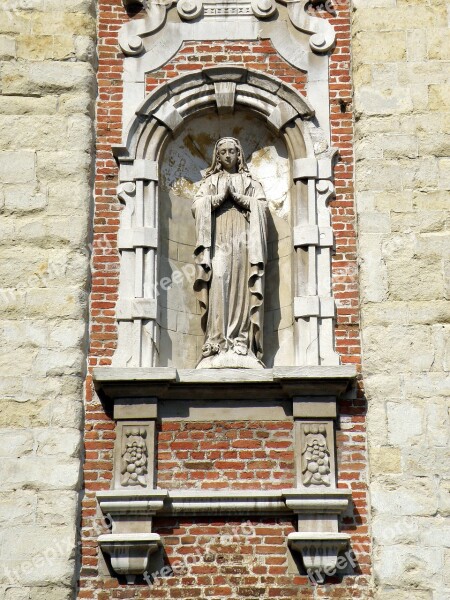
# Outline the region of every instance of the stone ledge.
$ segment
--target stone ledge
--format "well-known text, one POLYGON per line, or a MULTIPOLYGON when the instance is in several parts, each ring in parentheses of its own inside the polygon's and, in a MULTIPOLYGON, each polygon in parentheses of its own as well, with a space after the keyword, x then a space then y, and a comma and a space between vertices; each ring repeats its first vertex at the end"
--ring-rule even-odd
POLYGON ((119 515, 145 515, 152 516, 163 508, 164 501, 169 493, 165 490, 148 490, 130 491, 126 489, 114 490, 98 491, 96 495, 100 507, 104 514, 119 515))
POLYGON ((153 516, 157 513, 166 515, 181 514, 222 514, 292 514, 340 514, 346 510, 351 496, 351 489, 337 489, 315 490, 298 489, 270 490, 198 490, 194 489, 180 490, 144 490, 135 492, 126 490, 97 491, 97 498, 102 511, 113 516, 153 516))
POLYGON ((198 399, 245 398, 254 397, 256 402, 260 399, 279 399, 303 396, 328 395, 337 397, 344 393, 357 375, 356 369, 352 364, 338 366, 296 366, 276 367, 272 369, 198 369, 152 368, 131 368, 97 367, 93 372, 95 387, 102 399, 153 397, 168 399, 198 399))

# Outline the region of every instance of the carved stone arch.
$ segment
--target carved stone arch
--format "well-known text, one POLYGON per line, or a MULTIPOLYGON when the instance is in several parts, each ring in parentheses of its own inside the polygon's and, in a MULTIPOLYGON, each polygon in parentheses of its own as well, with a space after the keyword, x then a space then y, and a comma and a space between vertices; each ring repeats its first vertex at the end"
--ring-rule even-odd
POLYGON ((159 343, 157 322, 158 306, 158 164, 166 144, 191 119, 204 114, 244 110, 256 115, 285 142, 289 154, 293 182, 292 231, 294 259, 294 290, 293 297, 295 350, 291 365, 339 365, 339 358, 334 350, 334 327, 335 305, 331 290, 331 256, 333 238, 327 201, 334 193, 332 181, 334 151, 328 146, 326 138, 314 118, 314 108, 298 91, 280 80, 262 73, 237 67, 224 66, 211 68, 177 78, 159 87, 142 102, 124 136, 124 145, 115 147, 114 152, 120 166, 119 198, 125 203, 118 239, 121 258, 119 298, 116 311, 119 332, 117 349, 113 361, 115 367, 156 367, 159 343))

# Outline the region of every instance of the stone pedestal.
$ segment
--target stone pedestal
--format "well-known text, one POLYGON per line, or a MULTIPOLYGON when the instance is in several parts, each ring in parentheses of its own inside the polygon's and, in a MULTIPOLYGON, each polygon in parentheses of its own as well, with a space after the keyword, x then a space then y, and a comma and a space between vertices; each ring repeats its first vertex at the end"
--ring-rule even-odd
POLYGON ((110 556, 113 569, 120 575, 144 574, 149 554, 156 551, 163 542, 152 530, 152 520, 155 515, 214 516, 228 515, 233 517, 270 516, 297 516, 298 532, 289 535, 286 542, 294 552, 300 553, 306 569, 321 569, 335 567, 338 553, 348 545, 349 535, 339 533, 338 518, 347 508, 352 495, 349 489, 336 488, 336 460, 334 446, 334 424, 337 414, 336 401, 349 387, 356 374, 352 367, 338 366, 334 367, 285 367, 277 369, 245 370, 229 369, 219 370, 133 369, 99 368, 94 371, 97 392, 113 412, 116 423, 117 437, 114 454, 114 476, 111 490, 98 492, 97 497, 101 510, 113 519, 113 533, 99 537, 100 548, 110 556), (155 475, 153 471, 155 440, 155 420, 168 418, 195 421, 293 419, 296 475, 296 487, 292 489, 238 490, 227 489, 214 491, 188 488, 172 490, 154 489, 155 475))

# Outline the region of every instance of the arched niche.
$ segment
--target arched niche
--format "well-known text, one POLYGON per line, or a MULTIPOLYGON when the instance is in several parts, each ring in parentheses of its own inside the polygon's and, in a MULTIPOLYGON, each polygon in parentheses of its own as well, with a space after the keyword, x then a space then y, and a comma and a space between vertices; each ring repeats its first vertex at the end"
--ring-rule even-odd
POLYGON ((158 322, 160 327, 159 366, 176 366, 180 368, 195 368, 201 354, 201 347, 204 341, 201 329, 199 307, 192 291, 194 266, 193 256, 195 237, 194 221, 191 212, 191 205, 205 169, 210 165, 214 144, 218 138, 229 135, 240 139, 250 171, 262 183, 268 202, 268 262, 266 266, 264 315, 264 362, 266 366, 292 364, 294 352, 293 329, 292 256, 293 252, 290 193, 291 189, 290 165, 286 146, 282 138, 269 129, 263 120, 249 111, 238 110, 231 114, 219 115, 215 112, 192 119, 167 144, 160 160, 159 171, 159 264, 160 282, 170 282, 170 286, 163 285, 159 297, 159 311, 158 322))
MULTIPOLYGON (((194 186, 209 162, 213 143, 220 135, 234 133, 241 137, 255 175, 264 182, 264 174, 257 171, 274 163, 263 158, 268 147, 277 151, 271 158, 283 169, 282 178, 289 197, 287 211, 272 211, 270 261, 266 283, 268 319, 265 329, 267 345, 267 365, 315 365, 338 364, 339 360, 334 351, 334 301, 331 294, 331 248, 333 244, 327 201, 334 189, 331 181, 333 152, 314 119, 314 111, 306 99, 292 87, 262 73, 235 67, 217 67, 180 77, 160 87, 143 101, 124 136, 124 145, 114 149, 121 167, 119 195, 125 206, 122 213, 119 240, 121 267, 119 298, 116 310, 118 325, 118 347, 112 363, 116 366, 174 366, 178 368, 193 367, 198 359, 201 336, 195 300, 183 271, 176 264, 176 282, 170 260, 189 264, 194 239, 190 203, 194 186), (279 254, 286 255, 286 270, 279 254), (174 351, 174 344, 182 344, 174 351)), ((265 187, 276 186, 276 177, 269 176, 265 187)), ((276 203, 275 193, 266 188, 268 199, 276 203)))

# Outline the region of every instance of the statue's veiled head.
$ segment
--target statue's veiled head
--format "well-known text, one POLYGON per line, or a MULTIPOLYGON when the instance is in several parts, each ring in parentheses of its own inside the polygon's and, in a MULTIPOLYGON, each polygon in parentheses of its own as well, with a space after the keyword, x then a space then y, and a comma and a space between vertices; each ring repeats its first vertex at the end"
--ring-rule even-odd
POLYGON ((213 154, 212 163, 206 172, 206 176, 225 170, 231 172, 248 172, 248 168, 245 159, 241 143, 238 139, 231 137, 223 137, 216 142, 213 154))

